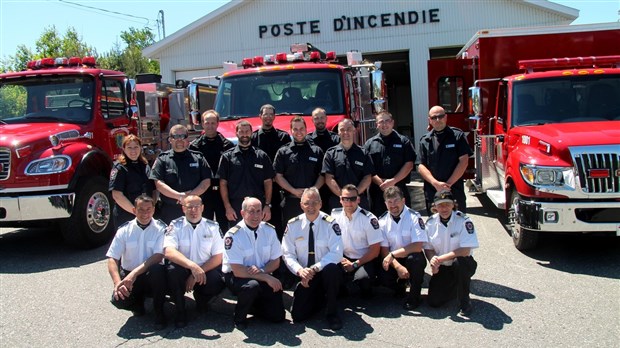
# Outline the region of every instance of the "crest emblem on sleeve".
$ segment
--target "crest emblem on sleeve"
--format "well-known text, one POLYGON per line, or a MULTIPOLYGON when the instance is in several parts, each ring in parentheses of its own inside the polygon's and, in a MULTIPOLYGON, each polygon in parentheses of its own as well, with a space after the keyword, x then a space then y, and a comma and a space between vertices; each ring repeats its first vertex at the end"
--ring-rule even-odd
POLYGON ((167 235, 167 236, 172 234, 173 230, 173 228, 172 224, 171 224, 167 226, 165 230, 165 235, 167 235))
POLYGON ((233 238, 229 236, 230 237, 226 237, 224 241, 224 246, 226 250, 230 250, 233 244, 233 238))
POLYGON ((474 227, 473 222, 469 221, 468 220, 465 224, 465 227, 469 235, 474 233, 474 227))
POLYGON ((425 226, 424 222, 422 218, 419 218, 418 222, 419 224, 420 229, 425 230, 425 226))
POLYGON ((379 229, 380 227, 380 226, 377 219, 376 218, 372 218, 370 222, 374 229, 379 229))
POLYGON ((117 175, 118 171, 118 169, 117 168, 113 168, 110 173, 110 181, 116 180, 115 179, 117 175))
POLYGON ((336 235, 340 236, 341 235, 341 231, 340 227, 338 223, 334 223, 332 226, 333 229, 336 235))

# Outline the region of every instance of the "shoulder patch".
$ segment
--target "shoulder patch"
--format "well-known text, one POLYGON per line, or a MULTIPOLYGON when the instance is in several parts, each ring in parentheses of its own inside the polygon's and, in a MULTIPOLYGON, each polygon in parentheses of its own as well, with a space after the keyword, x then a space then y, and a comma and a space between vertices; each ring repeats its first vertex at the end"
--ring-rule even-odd
POLYGON ((420 217, 418 220, 418 222, 420 229, 425 230, 425 225, 423 219, 420 217))
POLYGON ((335 220, 332 216, 328 215, 325 215, 321 218, 324 220, 330 223, 335 220))
POLYGON ((469 234, 473 234, 475 230, 474 231, 474 227, 473 222, 469 221, 466 221, 465 223, 465 227, 468 233, 469 234))
POLYGON ((117 175, 118 171, 118 169, 116 167, 113 167, 110 173, 110 181, 116 180, 115 179, 117 175))
POLYGON ((338 223, 333 223, 332 228, 333 229, 335 234, 339 236, 341 235, 341 231, 340 227, 338 223))
POLYGON ((242 228, 238 225, 236 225, 234 226, 228 230, 228 233, 233 234, 234 234, 242 228))
POLYGON ((230 236, 229 236, 224 239, 224 246, 226 250, 230 250, 233 244, 233 238, 230 236))
POLYGON ((294 217, 290 219, 289 219, 287 223, 289 224, 293 223, 298 220, 299 220, 299 216, 296 216, 294 217))
POLYGON ((165 235, 167 236, 171 235, 174 229, 172 225, 173 224, 171 224, 167 226, 165 230, 165 235))
POLYGON ((374 216, 370 221, 371 224, 375 230, 379 229, 380 227, 380 226, 377 219, 374 216))

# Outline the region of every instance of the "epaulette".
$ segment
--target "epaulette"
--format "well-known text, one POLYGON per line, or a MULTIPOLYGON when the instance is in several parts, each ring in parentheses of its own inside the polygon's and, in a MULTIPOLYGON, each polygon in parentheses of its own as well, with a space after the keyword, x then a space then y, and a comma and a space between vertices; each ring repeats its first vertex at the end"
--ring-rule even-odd
POLYGON ((299 220, 299 216, 296 216, 294 217, 290 219, 289 219, 287 223, 290 224, 294 223, 295 221, 299 220))
POLYGON ((366 216, 368 217, 372 217, 374 215, 369 211, 364 210, 366 209, 361 208, 360 210, 360 214, 361 213, 366 216))
POLYGON ((411 208, 408 208, 408 211, 413 214, 416 215, 418 214, 418 212, 411 208))
POLYGON ((155 223, 161 224, 164 228, 167 226, 161 219, 154 219, 155 223))
POLYGON ((117 230, 122 228, 128 225, 132 220, 128 221, 124 223, 117 228, 117 230))
POLYGON ((265 221, 265 225, 266 225, 274 229, 275 231, 275 226, 270 223, 266 222, 265 221))
POLYGON ((242 228, 238 225, 236 225, 234 226, 233 227, 229 229, 227 233, 234 234, 242 228))
POLYGON ((332 214, 336 213, 339 214, 343 211, 343 209, 341 206, 340 208, 336 208, 332 209, 332 214))
POLYGON ((219 226, 219 223, 215 221, 210 219, 204 218, 205 221, 210 224, 217 225, 219 226))
POLYGON ((177 222, 181 221, 186 217, 182 216, 180 217, 179 217, 175 219, 173 219, 170 223, 170 225, 176 224, 177 222))
POLYGON ((328 222, 329 223, 333 222, 335 220, 332 216, 328 215, 324 215, 322 218, 322 220, 324 220, 328 222))
POLYGON ((386 216, 386 215, 390 212, 386 211, 378 218, 381 219, 386 216))
POLYGON ((469 219, 469 217, 465 214, 460 211, 456 211, 456 215, 465 219, 469 219))

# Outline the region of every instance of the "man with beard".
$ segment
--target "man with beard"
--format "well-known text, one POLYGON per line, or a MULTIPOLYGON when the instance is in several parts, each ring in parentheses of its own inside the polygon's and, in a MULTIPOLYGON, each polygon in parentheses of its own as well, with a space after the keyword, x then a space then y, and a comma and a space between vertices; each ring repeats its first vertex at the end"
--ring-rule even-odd
MULTIPOLYGON (((262 150, 267 154, 271 162, 273 163, 277 152, 281 147, 287 144, 291 141, 289 134, 282 130, 278 129, 273 126, 276 111, 274 106, 270 104, 264 104, 260 109, 261 127, 253 132, 251 138, 252 146, 262 150)), ((271 218, 269 222, 275 226, 277 232, 281 236, 283 232, 282 215, 281 204, 280 187, 277 183, 274 183, 272 189, 273 193, 271 199, 271 218)))
POLYGON ((168 224, 173 220, 183 215, 181 205, 184 198, 189 195, 201 195, 209 188, 212 175, 211 169, 202 154, 188 149, 189 145, 188 132, 186 127, 180 124, 172 127, 169 134, 169 141, 172 148, 160 154, 154 164, 150 176, 155 182, 156 189, 162 194, 162 204, 160 212, 161 219, 168 224))
POLYGON ((219 123, 219 114, 214 110, 207 110, 202 115, 202 124, 204 133, 190 144, 190 149, 201 152, 206 159, 214 175, 211 181, 211 185, 202 197, 205 204, 203 213, 206 218, 211 219, 215 219, 224 229, 227 225, 226 212, 219 190, 219 177, 216 175, 218 171, 221 155, 226 151, 234 147, 234 144, 217 131, 219 123))
POLYGON ((226 217, 231 227, 235 225, 241 218, 241 204, 245 197, 255 197, 264 203, 262 220, 267 221, 271 219, 272 185, 274 174, 272 163, 265 152, 251 145, 252 125, 247 121, 240 121, 236 126, 236 133, 238 140, 238 145, 223 154, 219 165, 218 174, 220 178, 220 192, 226 211, 226 217))
MULTIPOLYGON (((319 147, 323 152, 323 157, 327 150, 330 148, 339 144, 340 142, 340 138, 336 133, 332 132, 326 128, 327 117, 325 109, 319 107, 312 110, 312 121, 315 127, 315 131, 307 135, 307 139, 313 144, 319 147)), ((330 188, 326 185, 324 185, 319 189, 323 205, 323 210, 327 212, 332 211, 329 202, 331 194, 330 188)), ((323 158, 319 159, 323 164, 323 158)))

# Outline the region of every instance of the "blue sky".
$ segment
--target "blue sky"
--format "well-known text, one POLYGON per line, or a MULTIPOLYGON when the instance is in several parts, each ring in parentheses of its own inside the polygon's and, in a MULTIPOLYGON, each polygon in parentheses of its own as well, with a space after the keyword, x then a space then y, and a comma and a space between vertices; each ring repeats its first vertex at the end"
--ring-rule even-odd
MULTIPOLYGON (((35 51, 35 43, 45 28, 54 25, 59 33, 64 33, 69 26, 74 27, 86 43, 94 47, 101 53, 109 51, 116 42, 120 42, 120 32, 129 28, 149 26, 157 33, 158 12, 163 9, 166 35, 169 35, 228 2, 220 0, 175 0, 161 1, 131 0, 0 0, 0 59, 14 54, 18 45, 23 44, 35 51), (85 6, 95 7, 106 11, 96 10, 85 6), (118 13, 126 14, 131 16, 122 15, 118 13)), ((580 10, 580 16, 573 24, 580 24, 619 21, 620 0, 582 0, 570 1, 552 0, 554 2, 580 10)))

